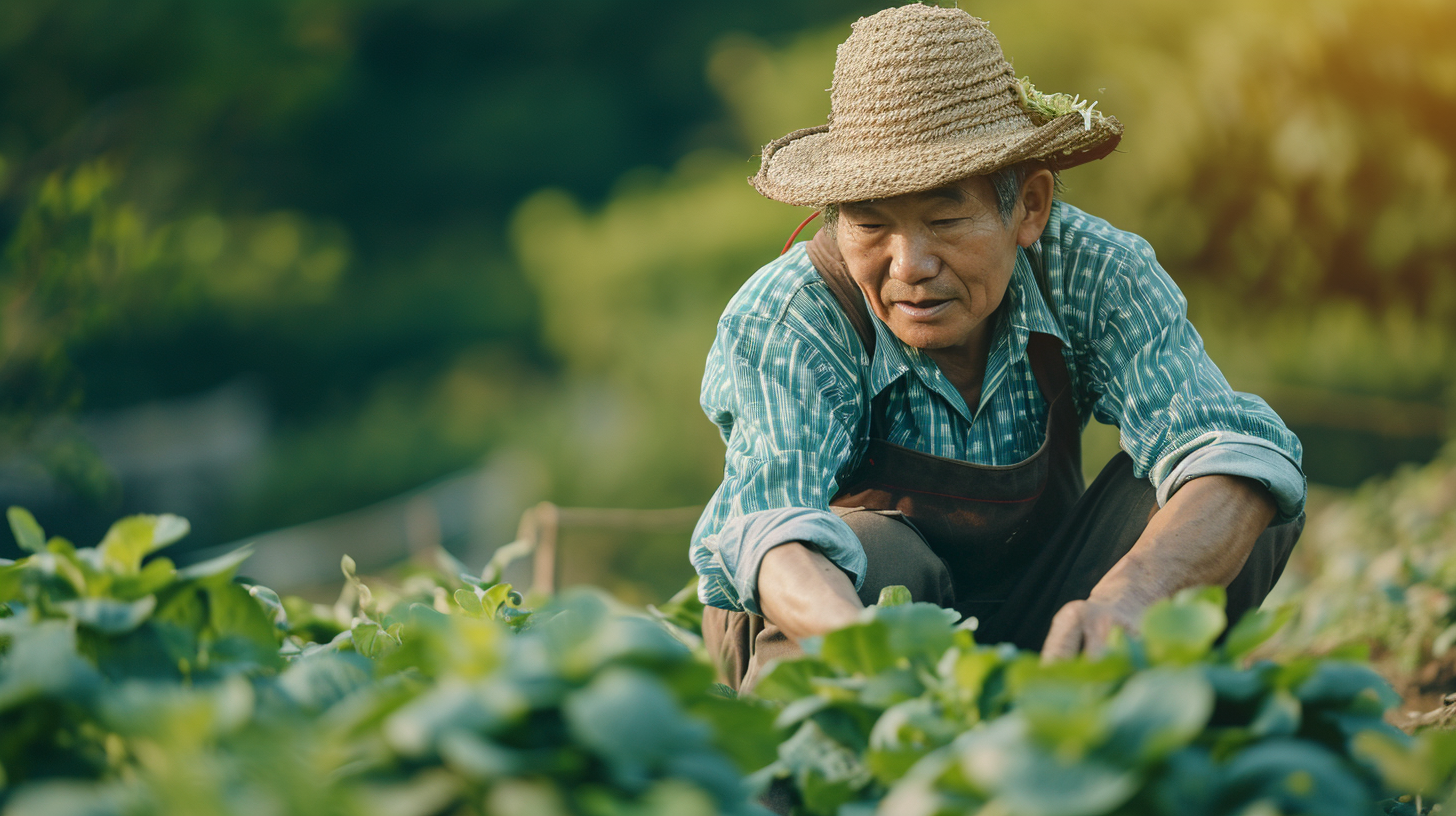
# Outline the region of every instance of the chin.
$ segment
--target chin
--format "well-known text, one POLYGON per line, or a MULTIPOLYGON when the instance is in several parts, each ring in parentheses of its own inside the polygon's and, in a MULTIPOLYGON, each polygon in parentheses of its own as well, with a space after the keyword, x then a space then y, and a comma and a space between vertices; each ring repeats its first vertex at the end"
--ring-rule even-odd
POLYGON ((901 327, 891 326, 892 332, 899 339, 907 345, 923 350, 932 350, 950 347, 957 345, 957 339, 952 332, 925 325, 913 325, 908 327, 901 327))

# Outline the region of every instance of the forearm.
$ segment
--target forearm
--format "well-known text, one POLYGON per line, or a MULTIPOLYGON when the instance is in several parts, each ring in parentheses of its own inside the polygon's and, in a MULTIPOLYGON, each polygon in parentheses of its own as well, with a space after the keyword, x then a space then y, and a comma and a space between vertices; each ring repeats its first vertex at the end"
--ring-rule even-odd
POLYGON ((797 641, 805 637, 823 634, 853 622, 863 608, 850 577, 815 548, 795 541, 775 547, 764 555, 759 571, 757 584, 759 606, 765 618, 776 625, 792 640, 797 641))
POLYGON ((1213 584, 1227 586, 1238 575, 1259 536, 1275 516, 1275 499, 1257 482, 1237 476, 1208 475, 1189 481, 1155 513, 1136 543, 1095 586, 1086 600, 1067 603, 1054 617, 1042 651, 1044 661, 1070 657, 1085 649, 1094 655, 1101 651, 1114 627, 1135 631, 1146 608, 1186 587, 1213 584))
POLYGON ((1156 512, 1132 549, 1094 587, 1089 600, 1115 600, 1145 607, 1186 587, 1214 584, 1226 587, 1239 573, 1259 536, 1274 518, 1277 510, 1274 499, 1262 485, 1246 478, 1212 474, 1189 481, 1156 512))

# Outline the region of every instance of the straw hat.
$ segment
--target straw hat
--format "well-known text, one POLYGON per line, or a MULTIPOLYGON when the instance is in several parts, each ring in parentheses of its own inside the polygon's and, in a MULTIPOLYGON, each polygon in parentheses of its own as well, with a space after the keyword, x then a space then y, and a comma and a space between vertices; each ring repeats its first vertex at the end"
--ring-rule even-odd
POLYGON ((828 124, 795 131, 764 146, 760 172, 749 180, 763 196, 794 205, 817 206, 886 197, 930 189, 957 179, 990 172, 1022 161, 1036 160, 1057 171, 1100 158, 1112 151, 1122 136, 1122 125, 1085 102, 1062 94, 1044 95, 1017 78, 987 24, 963 11, 917 4, 883 11, 855 22, 850 37, 838 48, 831 92, 831 112, 828 124))

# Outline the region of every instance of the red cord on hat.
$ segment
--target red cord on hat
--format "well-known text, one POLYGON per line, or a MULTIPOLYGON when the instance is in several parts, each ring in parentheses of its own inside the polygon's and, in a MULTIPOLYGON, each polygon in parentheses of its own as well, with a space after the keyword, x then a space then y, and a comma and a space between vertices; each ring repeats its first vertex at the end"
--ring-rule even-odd
POLYGON ((816 210, 795 229, 786 242, 780 254, 786 253, 791 247, 794 240, 807 225, 816 217, 820 215, 820 211, 816 210))

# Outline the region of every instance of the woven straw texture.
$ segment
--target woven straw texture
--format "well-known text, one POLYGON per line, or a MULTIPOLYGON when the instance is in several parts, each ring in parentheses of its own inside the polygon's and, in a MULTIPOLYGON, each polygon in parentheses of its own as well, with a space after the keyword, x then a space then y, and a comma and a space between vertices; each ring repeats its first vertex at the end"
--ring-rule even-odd
POLYGON ((926 190, 968 176, 988 173, 1020 161, 1037 160, 1058 171, 1111 153, 1122 135, 1122 125, 1113 117, 1075 112, 1045 120, 1026 109, 1014 71, 986 23, 962 11, 917 4, 883 11, 855 22, 850 37, 838 47, 831 96, 830 123, 793 132, 764 146, 761 169, 750 181, 763 196, 794 205, 817 206, 880 198, 926 190))

